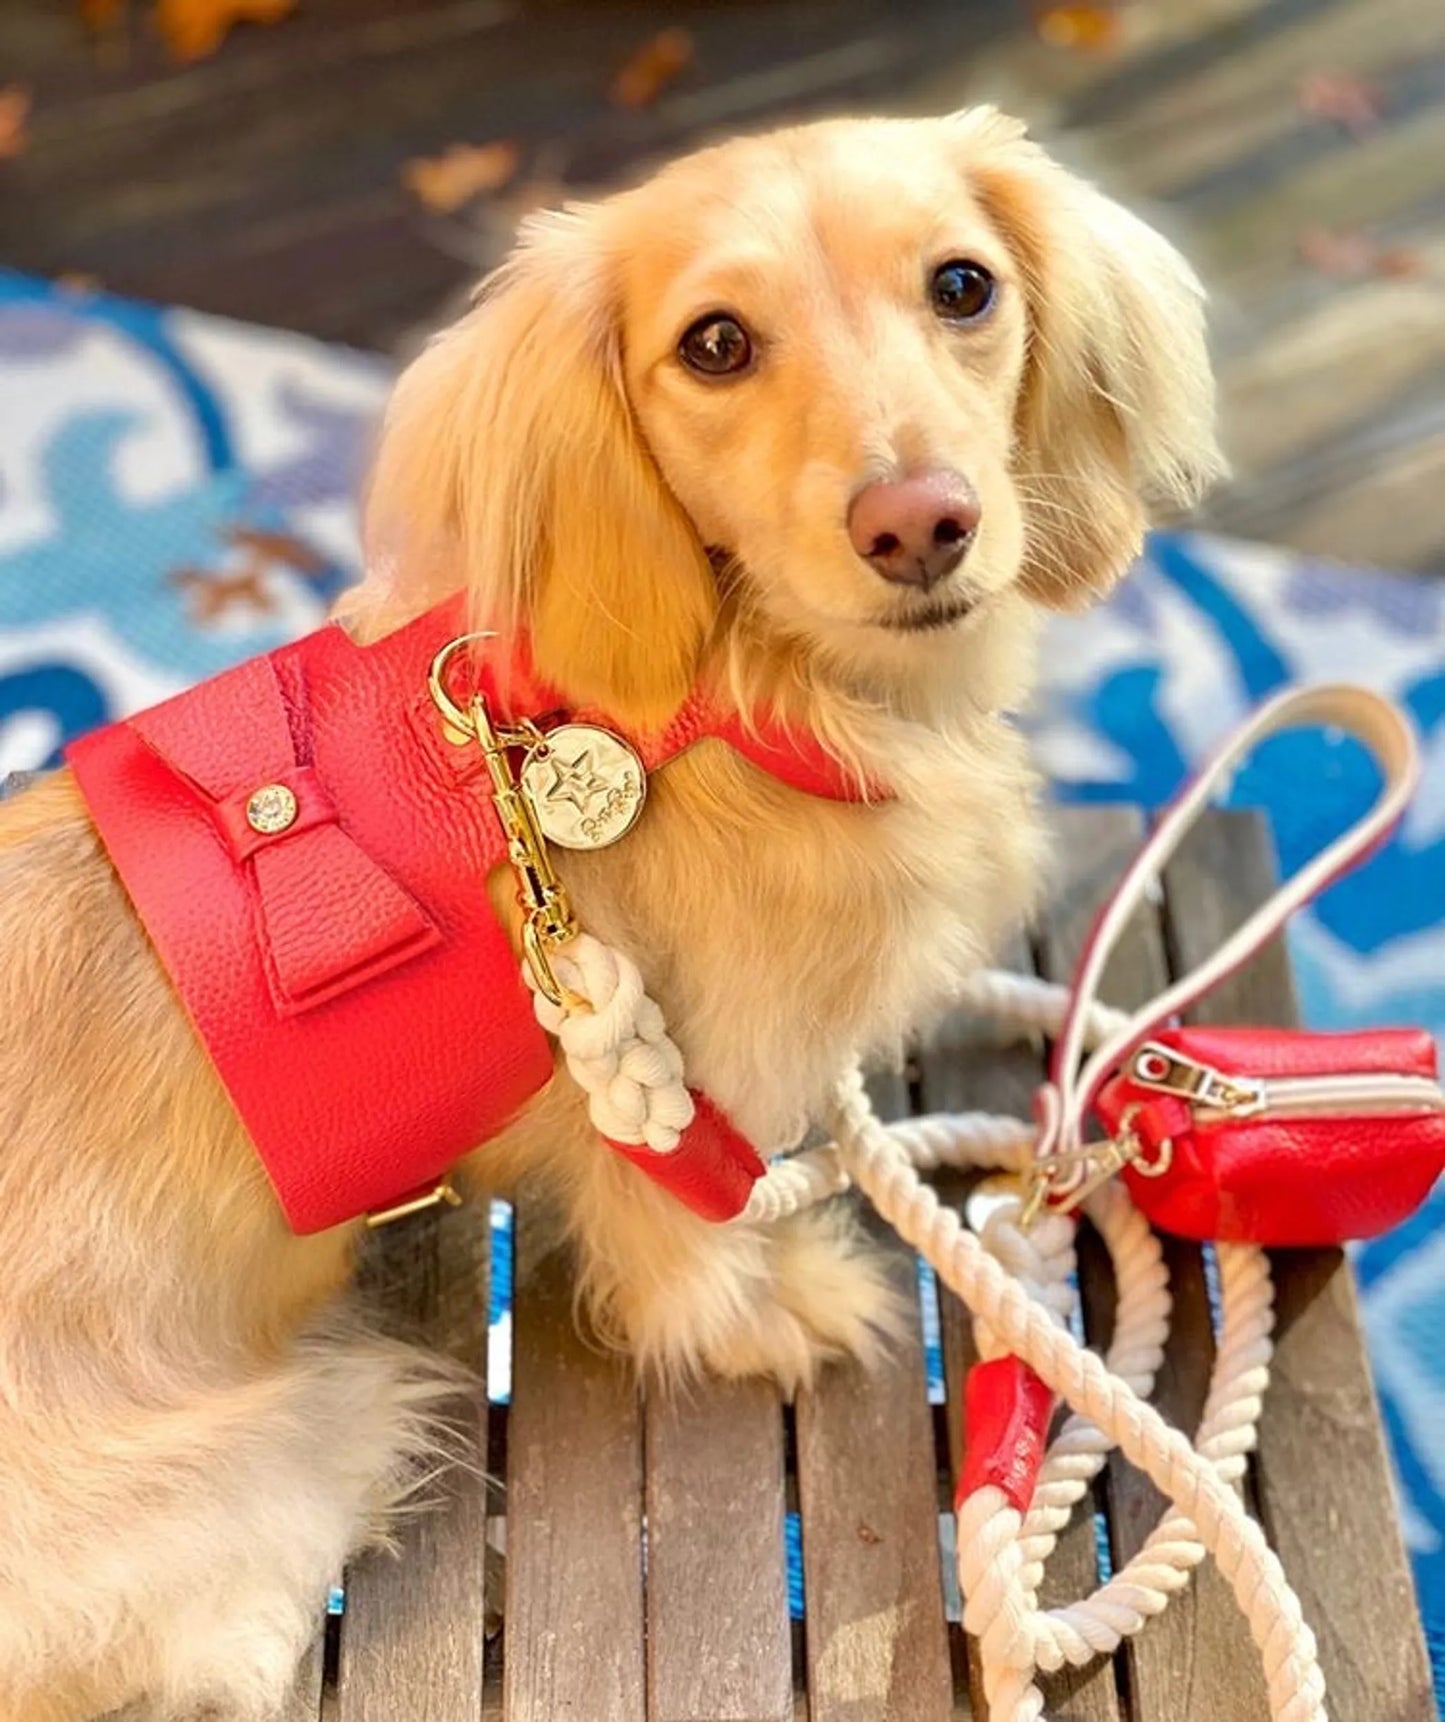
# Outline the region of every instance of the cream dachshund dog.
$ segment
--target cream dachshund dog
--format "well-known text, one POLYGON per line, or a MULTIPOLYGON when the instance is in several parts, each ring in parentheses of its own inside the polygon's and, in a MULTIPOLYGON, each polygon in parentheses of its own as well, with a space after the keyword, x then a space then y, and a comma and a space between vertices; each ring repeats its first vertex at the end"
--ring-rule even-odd
MULTIPOLYGON (((1150 502, 1187 503, 1219 469, 1198 282, 1152 229, 1059 166, 992 109, 936 120, 827 122, 710 148, 607 200, 536 219, 470 311, 403 374, 386 418, 367 508, 368 575, 344 607, 347 627, 370 641, 461 588, 489 626, 528 629, 540 667, 573 701, 599 703, 637 732, 657 728, 699 683, 746 712, 772 709, 892 794, 875 804, 833 802, 787 788, 714 740, 660 773, 637 831, 606 852, 562 856, 564 877, 588 928, 639 962, 698 1081, 765 1150, 792 1144, 850 1059, 889 1057, 946 1008, 959 979, 1032 905, 1042 849, 1033 775, 1009 717, 1027 698, 1040 622, 1106 592, 1138 550, 1150 502)), ((0 810, 0 1722, 79 1722, 130 1706, 146 1717, 267 1716, 282 1699, 331 1577, 381 1528, 429 1434, 439 1374, 345 1313, 355 1228, 291 1235, 244 1133, 143 935, 65 771, 0 810)), ((565 1216, 596 1328, 661 1374, 769 1375, 794 1390, 827 1358, 886 1345, 892 1312, 885 1280, 843 1211, 814 1211, 770 1230, 701 1221, 599 1142, 565 1071, 467 1170, 489 1189, 540 1178, 565 1216)))

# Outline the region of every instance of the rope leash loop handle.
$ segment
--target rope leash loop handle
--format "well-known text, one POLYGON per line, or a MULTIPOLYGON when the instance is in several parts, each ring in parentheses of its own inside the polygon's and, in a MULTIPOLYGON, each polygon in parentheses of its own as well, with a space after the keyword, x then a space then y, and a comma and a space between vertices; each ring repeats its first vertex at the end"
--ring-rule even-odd
POLYGON ((1180 1013, 1245 964, 1297 911, 1387 838, 1402 818, 1419 781, 1421 767, 1416 733, 1406 714, 1388 698, 1353 684, 1328 683, 1287 690, 1266 703, 1234 733, 1168 809, 1136 855, 1094 924, 1075 976, 1062 1028, 1055 1043, 1049 1083, 1040 1091, 1037 1156, 1074 1153, 1081 1149, 1083 1122, 1100 1088, 1122 1061, 1166 1021, 1180 1013), (1209 957, 1116 1027, 1081 1066, 1091 1011, 1107 961, 1138 904, 1157 887, 1163 869, 1203 811, 1263 740, 1284 730, 1317 725, 1337 729, 1363 745, 1383 773, 1382 789, 1367 812, 1280 887, 1209 957))

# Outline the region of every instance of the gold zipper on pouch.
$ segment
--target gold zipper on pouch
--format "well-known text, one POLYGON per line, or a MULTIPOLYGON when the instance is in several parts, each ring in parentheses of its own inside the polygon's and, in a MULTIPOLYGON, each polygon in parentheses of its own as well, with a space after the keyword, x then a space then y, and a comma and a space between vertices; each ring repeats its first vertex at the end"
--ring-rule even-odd
POLYGON ((1160 1044, 1148 1041, 1134 1053, 1128 1073, 1137 1086, 1188 1100, 1200 1122, 1261 1117, 1355 1116, 1417 1113, 1445 1109, 1445 1093, 1438 1082, 1428 1077, 1375 1072, 1349 1072, 1297 1077, 1264 1077, 1226 1073, 1160 1044))

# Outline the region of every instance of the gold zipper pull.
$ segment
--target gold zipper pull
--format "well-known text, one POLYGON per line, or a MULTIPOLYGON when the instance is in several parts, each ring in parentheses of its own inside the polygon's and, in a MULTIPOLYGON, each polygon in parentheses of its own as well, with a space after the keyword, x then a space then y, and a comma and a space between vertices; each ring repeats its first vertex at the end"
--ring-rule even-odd
POLYGON ((1248 1116, 1263 1109, 1267 1097, 1262 1081, 1228 1075, 1158 1043, 1146 1042, 1134 1054, 1130 1064, 1130 1075, 1140 1086, 1184 1099, 1201 1108, 1226 1112, 1236 1116, 1248 1116))

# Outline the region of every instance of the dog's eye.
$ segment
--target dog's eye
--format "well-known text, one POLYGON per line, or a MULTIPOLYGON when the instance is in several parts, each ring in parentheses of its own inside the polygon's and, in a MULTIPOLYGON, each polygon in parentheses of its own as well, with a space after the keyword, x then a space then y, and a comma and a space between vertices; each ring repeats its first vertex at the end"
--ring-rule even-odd
POLYGON ((688 367, 701 374, 712 376, 734 374, 747 369, 753 358, 753 346, 747 331, 737 319, 724 313, 710 313, 692 324, 682 336, 678 348, 679 356, 688 367))
POLYGON ((931 304, 939 316, 950 321, 965 322, 977 320, 991 308, 996 294, 996 282, 991 273, 981 265, 967 260, 949 260, 934 270, 929 287, 931 304))

